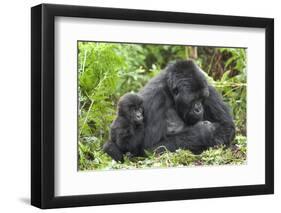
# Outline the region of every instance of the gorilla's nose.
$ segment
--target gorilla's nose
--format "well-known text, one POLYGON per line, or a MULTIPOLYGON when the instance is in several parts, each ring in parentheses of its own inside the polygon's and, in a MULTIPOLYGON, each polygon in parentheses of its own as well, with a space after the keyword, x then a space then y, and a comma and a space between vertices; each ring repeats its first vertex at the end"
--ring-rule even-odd
POLYGON ((142 113, 136 113, 136 116, 137 120, 142 120, 143 118, 143 117, 142 113))
POLYGON ((202 111, 202 107, 201 103, 195 103, 194 105, 194 109, 193 109, 196 114, 200 114, 202 111))

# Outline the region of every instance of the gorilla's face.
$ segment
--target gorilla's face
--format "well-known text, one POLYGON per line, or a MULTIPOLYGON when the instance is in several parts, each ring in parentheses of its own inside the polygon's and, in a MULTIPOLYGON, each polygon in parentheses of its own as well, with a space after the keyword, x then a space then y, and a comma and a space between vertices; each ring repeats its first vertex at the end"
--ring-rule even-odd
POLYGON ((179 61, 174 64, 168 66, 167 71, 167 82, 168 86, 173 98, 177 112, 187 125, 192 125, 203 119, 204 111, 203 103, 205 98, 209 96, 209 90, 207 82, 200 68, 196 66, 194 62, 190 60, 186 61, 179 61))

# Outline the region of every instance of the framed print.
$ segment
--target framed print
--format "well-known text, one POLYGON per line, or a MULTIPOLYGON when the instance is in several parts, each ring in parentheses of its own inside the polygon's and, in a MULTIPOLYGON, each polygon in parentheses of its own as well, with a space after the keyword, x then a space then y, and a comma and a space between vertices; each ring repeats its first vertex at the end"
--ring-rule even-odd
POLYGON ((273 194, 274 188, 274 20, 269 18, 261 18, 137 10, 43 4, 31 8, 31 124, 31 204, 40 208, 51 208, 145 202, 267 194, 273 194))

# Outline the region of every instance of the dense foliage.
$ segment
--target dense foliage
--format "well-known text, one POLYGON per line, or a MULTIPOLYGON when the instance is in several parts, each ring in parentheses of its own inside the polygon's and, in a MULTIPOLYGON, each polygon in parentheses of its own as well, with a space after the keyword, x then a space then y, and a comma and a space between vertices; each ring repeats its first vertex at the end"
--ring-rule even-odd
POLYGON ((78 118, 79 122, 78 143, 78 166, 80 170, 101 169, 163 167, 175 166, 196 165, 241 164, 245 162, 246 157, 246 49, 237 48, 188 47, 184 46, 132 44, 107 43, 85 42, 78 42, 79 107, 78 118), (167 152, 160 156, 147 152, 147 158, 130 158, 126 157, 123 164, 117 163, 102 151, 102 146, 109 137, 109 128, 116 115, 116 105, 120 96, 127 92, 136 92, 145 85, 148 80, 159 73, 161 69, 165 67, 168 62, 178 59, 185 59, 192 58, 203 68, 210 83, 214 85, 221 93, 224 99, 230 106, 233 111, 237 132, 235 140, 232 146, 228 148, 222 147, 217 147, 207 150, 200 155, 194 155, 190 152, 186 150, 179 150, 174 153, 167 152))

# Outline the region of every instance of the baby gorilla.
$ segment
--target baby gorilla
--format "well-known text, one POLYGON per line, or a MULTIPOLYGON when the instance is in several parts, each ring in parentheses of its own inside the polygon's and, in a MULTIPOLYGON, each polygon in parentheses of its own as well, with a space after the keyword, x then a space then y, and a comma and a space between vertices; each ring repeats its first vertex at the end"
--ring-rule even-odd
POLYGON ((134 156, 143 156, 144 154, 143 146, 144 132, 144 117, 143 100, 136 94, 132 94, 128 93, 121 97, 118 103, 117 112, 117 117, 111 125, 110 133, 110 137, 109 141, 104 144, 103 149, 106 153, 112 157, 116 161, 124 162, 123 154, 129 153, 134 156))

